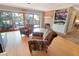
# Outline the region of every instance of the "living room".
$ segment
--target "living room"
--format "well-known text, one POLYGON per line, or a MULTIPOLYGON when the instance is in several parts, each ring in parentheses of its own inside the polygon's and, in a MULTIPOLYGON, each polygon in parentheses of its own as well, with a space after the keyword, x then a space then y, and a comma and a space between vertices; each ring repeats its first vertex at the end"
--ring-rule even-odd
POLYGON ((79 28, 78 30, 79 24, 79 4, 67 3, 0 3, 0 53, 1 51, 0 55, 7 56, 78 56, 79 54, 79 42, 78 38, 79 40, 78 34, 79 36, 79 28))

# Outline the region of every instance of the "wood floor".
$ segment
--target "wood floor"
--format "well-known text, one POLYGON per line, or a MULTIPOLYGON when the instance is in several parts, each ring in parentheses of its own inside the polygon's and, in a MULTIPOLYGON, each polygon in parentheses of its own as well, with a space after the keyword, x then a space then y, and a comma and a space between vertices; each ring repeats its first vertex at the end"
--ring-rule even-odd
POLYGON ((18 31, 14 31, 16 32, 11 32, 7 33, 7 37, 8 41, 7 42, 6 51, 8 56, 32 56, 30 55, 35 56, 79 56, 79 45, 74 43, 74 42, 71 41, 66 39, 59 36, 53 40, 51 44, 48 49, 48 53, 42 52, 40 52, 36 51, 38 52, 34 51, 33 52, 31 55, 30 53, 28 45, 28 40, 30 39, 26 36, 21 37, 20 32, 18 31), (22 39, 21 40, 21 38, 22 38, 22 39))

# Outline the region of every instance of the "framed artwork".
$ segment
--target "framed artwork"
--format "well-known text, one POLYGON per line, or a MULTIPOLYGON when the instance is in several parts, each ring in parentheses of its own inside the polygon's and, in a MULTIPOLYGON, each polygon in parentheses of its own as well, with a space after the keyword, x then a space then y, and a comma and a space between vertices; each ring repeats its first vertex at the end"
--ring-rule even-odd
POLYGON ((56 10, 55 15, 55 19, 54 24, 65 24, 66 18, 67 20, 68 10, 66 9, 62 9, 60 10, 56 10))

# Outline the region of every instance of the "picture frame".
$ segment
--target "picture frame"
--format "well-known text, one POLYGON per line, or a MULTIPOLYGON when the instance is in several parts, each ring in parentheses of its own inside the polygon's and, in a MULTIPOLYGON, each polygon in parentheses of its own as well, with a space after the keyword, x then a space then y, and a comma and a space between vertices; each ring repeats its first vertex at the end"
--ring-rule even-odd
POLYGON ((67 18, 68 13, 67 9, 63 9, 59 10, 56 10, 55 13, 55 19, 54 24, 65 24, 65 22, 67 18))

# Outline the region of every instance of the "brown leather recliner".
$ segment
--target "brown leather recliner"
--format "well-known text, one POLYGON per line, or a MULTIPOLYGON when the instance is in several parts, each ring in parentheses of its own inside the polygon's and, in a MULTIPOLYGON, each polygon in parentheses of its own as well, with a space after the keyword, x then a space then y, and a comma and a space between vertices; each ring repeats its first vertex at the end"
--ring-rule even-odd
POLYGON ((30 52, 32 52, 32 50, 37 51, 45 51, 47 53, 48 46, 50 45, 53 39, 57 36, 56 32, 55 32, 51 30, 50 31, 44 39, 32 39, 28 41, 30 52))

